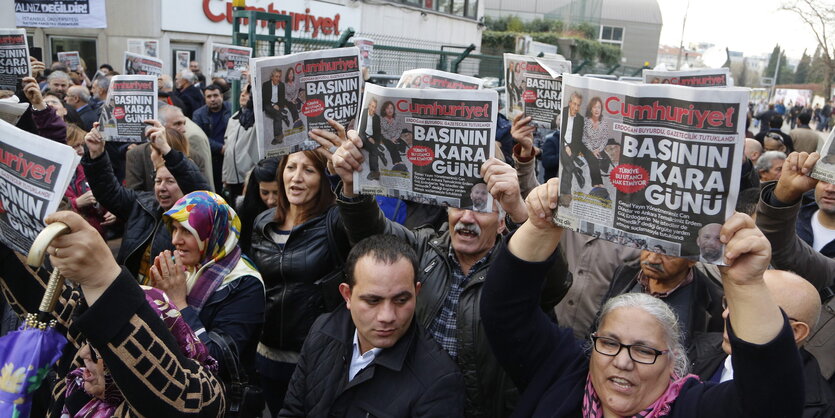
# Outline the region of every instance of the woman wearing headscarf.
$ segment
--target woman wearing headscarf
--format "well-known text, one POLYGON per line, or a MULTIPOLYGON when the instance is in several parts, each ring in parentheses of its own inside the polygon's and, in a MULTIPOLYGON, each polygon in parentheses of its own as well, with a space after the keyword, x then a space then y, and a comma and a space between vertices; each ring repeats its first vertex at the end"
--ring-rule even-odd
POLYGON ((234 210, 217 194, 206 191, 195 191, 181 198, 162 217, 171 233, 175 252, 166 250, 156 257, 150 271, 153 285, 167 293, 175 305, 179 307, 186 322, 197 334, 208 348, 213 357, 219 360, 221 369, 228 366, 223 363, 223 354, 220 347, 213 341, 210 333, 223 333, 236 343, 243 369, 249 371, 253 369, 255 351, 263 320, 265 302, 264 295, 264 286, 259 273, 248 259, 243 256, 238 244, 240 221, 234 210))

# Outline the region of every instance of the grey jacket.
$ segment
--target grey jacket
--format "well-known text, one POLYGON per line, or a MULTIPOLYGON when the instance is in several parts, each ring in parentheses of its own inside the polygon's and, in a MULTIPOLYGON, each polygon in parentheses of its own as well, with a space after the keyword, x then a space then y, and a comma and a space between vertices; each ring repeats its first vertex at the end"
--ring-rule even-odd
MULTIPOLYGON (((756 224, 768 239, 772 247, 772 266, 778 269, 792 271, 811 282, 819 290, 832 286, 835 281, 835 261, 819 253, 796 235, 796 221, 800 208, 800 201, 787 205, 773 205, 773 194, 776 182, 765 184, 762 190, 757 210, 756 224)), ((821 315, 817 324, 804 348, 815 356, 819 363, 823 376, 829 380, 835 373, 835 296, 822 306, 821 315)))

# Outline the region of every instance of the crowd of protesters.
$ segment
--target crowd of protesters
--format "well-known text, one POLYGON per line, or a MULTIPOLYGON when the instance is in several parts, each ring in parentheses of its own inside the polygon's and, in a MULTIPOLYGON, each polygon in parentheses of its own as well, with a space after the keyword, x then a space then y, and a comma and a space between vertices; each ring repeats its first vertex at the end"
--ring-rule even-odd
MULTIPOLYGON (((49 246, 50 263, 68 277, 55 317, 70 341, 33 405, 37 414, 56 417, 131 416, 402 416, 835 417, 835 186, 808 177, 819 156, 819 134, 809 126, 814 116, 820 130, 827 130, 830 108, 777 112, 773 106, 754 116, 761 132, 746 139, 737 212, 723 224, 705 225, 695 239, 704 257, 698 261, 674 257, 642 240, 607 232, 590 236, 558 228, 550 219, 560 202, 558 177, 575 175, 560 157, 561 150, 605 171, 620 159, 619 146, 602 139, 594 147, 560 146, 560 130, 539 134, 526 117, 499 118, 496 155, 480 168, 494 205, 492 213, 399 201, 355 193, 353 179, 364 160, 360 135, 331 121, 334 132, 313 129, 308 134, 321 148, 258 161, 251 87, 243 81, 238 112, 231 113, 227 81, 205 77, 196 61, 175 76, 159 79, 159 120, 149 121, 148 144, 107 144, 98 128, 98 116, 114 70, 105 63, 96 79, 32 60, 33 74, 16 94, 31 105, 17 126, 74 148, 83 158, 66 193, 65 210, 50 216, 46 223, 65 222, 72 231, 49 246)), ((26 269, 13 251, 0 244, 0 282, 4 291, 2 333, 15 329, 22 314, 36 310, 46 275, 26 269)), ((567 109, 574 132, 597 129, 600 117, 567 109)))

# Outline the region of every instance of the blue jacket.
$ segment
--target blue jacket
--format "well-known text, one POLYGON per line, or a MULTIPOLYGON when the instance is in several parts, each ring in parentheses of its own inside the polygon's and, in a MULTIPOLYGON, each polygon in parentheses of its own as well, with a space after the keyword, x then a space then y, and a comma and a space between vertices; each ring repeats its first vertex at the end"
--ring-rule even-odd
MULTIPOLYGON (((572 330, 555 325, 540 308, 538 302, 546 271, 553 263, 558 251, 547 261, 536 263, 523 261, 509 252, 505 243, 498 248, 484 283, 480 306, 485 334, 496 357, 522 393, 513 416, 575 417, 580 415, 589 368, 589 358, 582 341, 575 340, 572 330)), ((800 357, 788 321, 784 319, 783 329, 774 340, 762 345, 748 343, 737 338, 730 327, 728 331, 734 354, 735 380, 719 384, 703 383, 693 377, 685 382, 668 416, 672 418, 699 417, 800 417, 804 402, 804 382, 800 357)))
POLYGON ((197 109, 194 113, 192 119, 206 134, 210 142, 210 146, 212 154, 220 154, 224 144, 224 138, 227 125, 231 115, 231 105, 227 102, 222 102, 222 115, 219 126, 212 126, 212 119, 208 107, 205 105, 197 109))

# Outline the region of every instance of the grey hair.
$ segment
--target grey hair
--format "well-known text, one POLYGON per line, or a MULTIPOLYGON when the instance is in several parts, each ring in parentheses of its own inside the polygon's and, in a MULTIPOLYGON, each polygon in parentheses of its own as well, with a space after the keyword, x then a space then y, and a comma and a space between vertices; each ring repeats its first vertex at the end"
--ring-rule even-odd
POLYGON ((80 86, 73 86, 68 89, 68 94, 72 94, 82 101, 86 103, 90 102, 91 96, 89 91, 87 88, 80 86))
POLYGON ((653 317, 661 325, 669 347, 669 353, 674 363, 673 371, 676 378, 685 377, 689 372, 689 362, 685 348, 682 342, 683 338, 677 316, 673 310, 663 301, 650 295, 642 293, 625 293, 609 299, 601 309, 599 323, 603 325, 606 315, 619 308, 636 308, 641 309, 653 317))
POLYGON ((189 70, 185 69, 187 70, 182 70, 179 75, 181 78, 191 83, 195 83, 197 81, 197 77, 194 73, 189 70))
POLYGON ((756 170, 759 172, 767 171, 771 169, 772 161, 776 159, 781 159, 785 160, 787 157, 785 153, 780 151, 767 151, 760 156, 755 165, 756 170))
POLYGON ((158 109, 158 116, 159 122, 164 126, 168 124, 169 118, 175 115, 184 115, 183 111, 178 106, 170 105, 162 106, 158 109))
POLYGON ((50 73, 50 74, 47 78, 47 82, 50 82, 57 79, 63 79, 69 83, 71 83, 71 79, 69 75, 65 72, 61 71, 54 71, 50 73))
POLYGON ((110 78, 106 76, 105 76, 95 79, 94 84, 95 85, 101 89, 106 92, 109 88, 110 82, 110 78))
POLYGON ((160 84, 158 87, 161 89, 173 89, 174 87, 174 83, 171 77, 167 74, 164 74, 159 77, 160 84))

